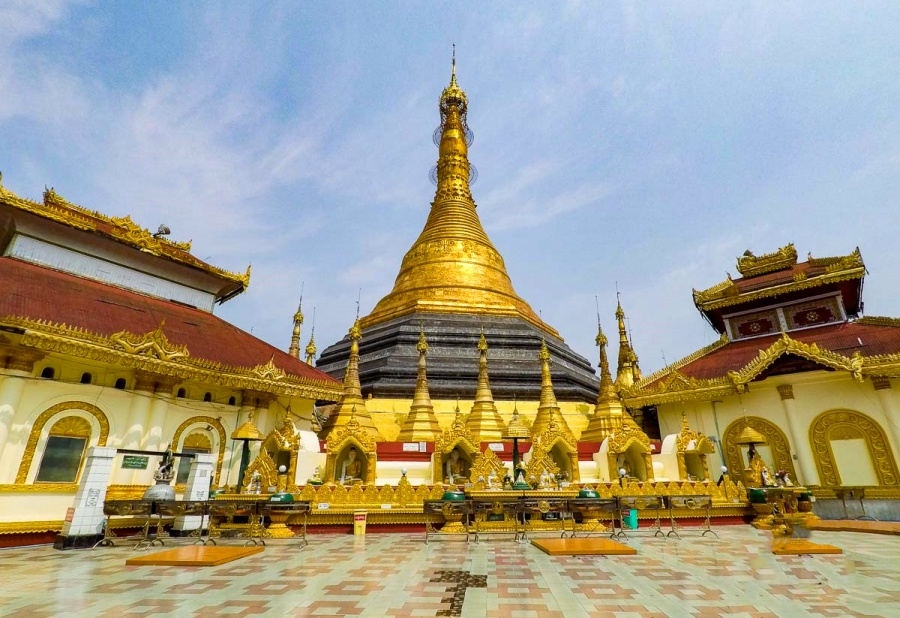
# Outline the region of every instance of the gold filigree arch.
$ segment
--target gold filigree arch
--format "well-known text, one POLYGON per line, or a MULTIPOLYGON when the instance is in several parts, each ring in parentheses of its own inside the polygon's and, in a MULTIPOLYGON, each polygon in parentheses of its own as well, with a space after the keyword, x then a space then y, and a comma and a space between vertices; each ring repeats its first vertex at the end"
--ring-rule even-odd
POLYGON ((787 471, 792 479, 797 479, 789 444, 787 437, 778 426, 763 418, 748 415, 731 423, 726 429, 723 435, 723 442, 726 464, 731 474, 739 477, 745 466, 739 446, 735 441, 744 428, 745 424, 758 431, 766 437, 768 445, 772 453, 774 469, 787 471))
MULTIPOLYGON (((570 475, 570 482, 580 482, 580 472, 578 462, 578 456, 577 443, 569 429, 560 427, 552 418, 550 423, 544 431, 535 436, 532 445, 533 452, 532 460, 541 456, 546 456, 559 468, 559 464, 552 455, 553 448, 557 448, 560 454, 565 460, 567 471, 570 475)), ((552 473, 558 474, 559 470, 552 473)))
POLYGON ((825 486, 841 486, 841 478, 835 462, 831 444, 832 439, 849 438, 861 438, 865 440, 880 485, 900 485, 900 474, 888 441, 883 429, 877 422, 864 414, 849 410, 840 409, 823 412, 813 422, 809 429, 810 440, 821 484, 825 486))
POLYGON ((486 482, 493 472, 494 481, 498 487, 502 484, 503 479, 509 472, 508 468, 497 456, 492 450, 488 449, 481 453, 479 453, 473 461, 470 471, 470 481, 476 485, 476 489, 483 489, 486 482), (484 479, 479 482, 479 478, 484 479))
POLYGON ((44 427, 50 419, 62 412, 69 410, 78 410, 88 413, 98 422, 100 429, 97 446, 105 446, 109 435, 109 421, 103 411, 95 405, 86 402, 76 401, 69 401, 52 406, 39 415, 34 421, 17 474, 15 484, 21 484, 25 483, 34 458, 36 448, 44 427))
POLYGON ((432 456, 432 466, 433 474, 432 479, 435 484, 443 483, 444 477, 443 472, 445 460, 454 449, 460 448, 469 459, 471 463, 479 453, 478 447, 471 438, 467 430, 463 429, 466 434, 454 435, 449 431, 444 432, 437 440, 435 444, 435 450, 432 456))
POLYGON ((207 425, 211 426, 215 429, 218 436, 218 450, 217 465, 214 477, 211 481, 216 485, 220 477, 223 464, 226 447, 226 433, 220 421, 214 417, 206 416, 196 416, 188 419, 181 423, 176 430, 170 444, 173 450, 178 451, 181 445, 180 441, 182 436, 187 429, 195 425, 207 425))
POLYGON ((365 482, 370 484, 375 482, 375 473, 377 461, 377 444, 375 439, 353 416, 347 424, 333 431, 326 441, 326 461, 325 478, 331 483, 335 477, 336 461, 339 454, 347 447, 353 444, 366 458, 365 482))

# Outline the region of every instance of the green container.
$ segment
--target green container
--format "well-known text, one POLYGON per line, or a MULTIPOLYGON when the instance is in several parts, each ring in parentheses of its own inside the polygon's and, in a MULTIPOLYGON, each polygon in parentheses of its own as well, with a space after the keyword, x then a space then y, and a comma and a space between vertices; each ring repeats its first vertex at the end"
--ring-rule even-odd
POLYGON ((270 496, 269 501, 272 502, 285 502, 289 503, 294 501, 292 494, 288 493, 277 493, 270 496))
POLYGON ((765 493, 763 490, 755 488, 751 488, 747 490, 748 492, 748 498, 751 504, 763 504, 767 502, 765 493))
POLYGON ((465 493, 460 491, 447 491, 442 495, 442 500, 447 501, 465 501, 465 493))
POLYGON ((595 490, 587 489, 580 489, 578 495, 579 498, 599 498, 599 494, 595 490))

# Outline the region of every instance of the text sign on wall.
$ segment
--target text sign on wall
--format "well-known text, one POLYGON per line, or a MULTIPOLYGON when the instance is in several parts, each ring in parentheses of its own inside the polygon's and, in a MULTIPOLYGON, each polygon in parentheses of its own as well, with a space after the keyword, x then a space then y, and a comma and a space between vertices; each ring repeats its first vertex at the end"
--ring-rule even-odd
POLYGON ((417 441, 416 443, 403 443, 403 452, 420 452, 420 445, 417 441))
POLYGON ((135 469, 144 470, 148 468, 149 458, 148 456, 143 456, 125 455, 122 460, 121 469, 135 469))
POLYGON ((489 446, 488 444, 490 450, 496 452, 503 452, 504 450, 504 444, 502 443, 489 443, 489 446))

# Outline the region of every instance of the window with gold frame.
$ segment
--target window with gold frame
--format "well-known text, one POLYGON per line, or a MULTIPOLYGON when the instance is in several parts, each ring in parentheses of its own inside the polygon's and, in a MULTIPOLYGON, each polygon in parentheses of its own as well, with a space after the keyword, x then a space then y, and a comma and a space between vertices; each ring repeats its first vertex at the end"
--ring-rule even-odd
POLYGON ((49 431, 48 439, 45 445, 38 471, 35 477, 35 483, 72 483, 77 481, 82 466, 87 445, 91 436, 91 425, 86 419, 75 415, 64 417, 55 422, 49 431))

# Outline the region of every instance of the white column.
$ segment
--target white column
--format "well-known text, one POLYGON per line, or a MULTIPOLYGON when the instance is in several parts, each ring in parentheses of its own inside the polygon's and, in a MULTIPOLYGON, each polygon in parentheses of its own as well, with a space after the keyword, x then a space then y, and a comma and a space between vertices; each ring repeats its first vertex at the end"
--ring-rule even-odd
POLYGON ((142 373, 137 373, 131 402, 127 418, 127 428, 121 443, 123 448, 130 449, 138 449, 141 445, 148 420, 148 411, 149 411, 155 384, 155 376, 142 373))
POLYGON ((73 506, 67 515, 61 534, 62 542, 58 539, 55 546, 60 549, 89 546, 102 535, 102 523, 104 519, 103 507, 113 462, 117 452, 115 448, 107 447, 93 447, 88 450, 87 459, 73 506), (82 544, 70 537, 86 537, 82 544))
MULTIPOLYGON (((171 389, 167 390, 163 389, 156 392, 150 407, 148 429, 144 444, 145 449, 158 451, 162 450, 165 443, 163 434, 164 430, 164 426, 169 410, 169 403, 172 399, 171 389)), ((178 446, 172 443, 172 449, 177 450, 178 446)))
POLYGON ((893 453, 896 461, 900 462, 900 413, 897 408, 892 391, 890 379, 886 378, 873 378, 872 380, 875 391, 887 422, 887 427, 894 444, 893 453))
POLYGON ((812 454, 812 448, 805 436, 804 428, 800 426, 792 385, 785 384, 777 387, 786 417, 790 434, 790 440, 794 447, 798 471, 800 478, 794 480, 802 485, 818 484, 819 480, 816 466, 812 454))
MULTIPOLYGON (((217 455, 211 454, 198 454, 193 458, 186 485, 183 500, 207 500, 209 496, 210 483, 217 455)), ((173 525, 173 529, 181 531, 190 531, 203 527, 202 516, 182 516, 177 517, 173 525)))
POLYGON ((17 370, 6 371, 0 384, 0 461, 2 461, 2 454, 7 442, 12 423, 17 411, 24 388, 27 382, 26 378, 31 377, 29 372, 17 370))

